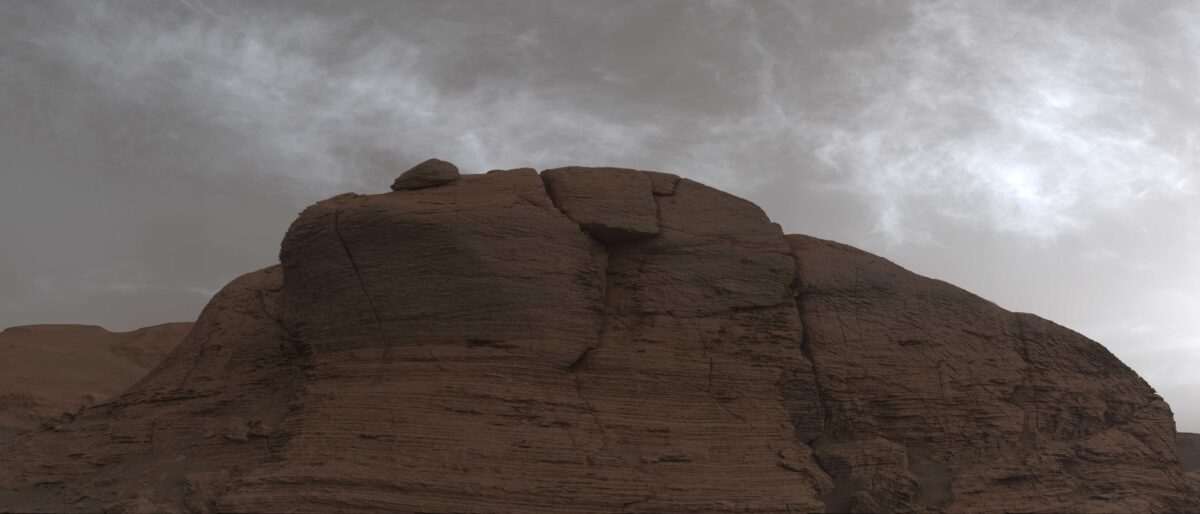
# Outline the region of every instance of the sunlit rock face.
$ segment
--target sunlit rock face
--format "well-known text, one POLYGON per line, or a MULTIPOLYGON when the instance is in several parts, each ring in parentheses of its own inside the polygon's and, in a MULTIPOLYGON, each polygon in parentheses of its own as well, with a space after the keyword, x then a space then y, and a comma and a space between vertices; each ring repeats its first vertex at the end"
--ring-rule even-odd
POLYGON ((567 168, 540 173, 530 169, 502 170, 379 195, 340 195, 305 209, 284 236, 280 265, 238 278, 213 299, 186 340, 155 370, 123 395, 52 428, 19 437, 0 449, 0 506, 22 511, 365 512, 506 512, 1115 511, 1164 512, 1200 509, 1179 460, 1171 411, 1146 383, 1097 343, 1032 315, 1010 313, 949 284, 917 276, 879 257, 834 242, 784 234, 756 205, 670 174, 615 169, 567 168))

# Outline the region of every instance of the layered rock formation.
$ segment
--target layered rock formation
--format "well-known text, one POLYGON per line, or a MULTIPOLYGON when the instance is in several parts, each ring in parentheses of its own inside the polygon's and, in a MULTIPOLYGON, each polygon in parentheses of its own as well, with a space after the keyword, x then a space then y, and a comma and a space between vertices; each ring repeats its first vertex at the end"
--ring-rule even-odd
POLYGON ((17 438, 0 449, 0 505, 15 510, 250 512, 501 512, 1122 511, 1156 512, 1200 510, 1180 463, 1171 411, 1146 383, 1098 344, 1033 315, 1011 313, 948 284, 916 276, 885 260, 847 246, 804 236, 787 236, 752 203, 673 175, 629 169, 500 170, 380 195, 340 195, 306 209, 283 238, 281 264, 237 279, 214 298, 184 342, 160 366, 114 401, 88 409, 66 424, 17 438))
POLYGON ((170 323, 122 333, 114 333, 97 326, 79 325, 40 325, 12 327, 0 332, 0 443, 19 432, 33 428, 52 417, 68 413, 72 415, 82 406, 91 405, 119 394, 143 376, 183 339, 191 327, 191 323, 170 323))

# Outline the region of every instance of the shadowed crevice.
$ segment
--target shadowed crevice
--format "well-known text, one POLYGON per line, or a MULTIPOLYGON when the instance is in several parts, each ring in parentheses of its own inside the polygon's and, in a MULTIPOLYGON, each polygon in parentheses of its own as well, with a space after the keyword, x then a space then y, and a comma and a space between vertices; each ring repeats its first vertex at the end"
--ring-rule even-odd
POLYGON ((845 484, 841 484, 825 465, 815 448, 817 441, 829 433, 833 424, 831 405, 833 400, 828 398, 821 382, 819 367, 813 348, 812 334, 808 329, 808 321, 806 314, 805 294, 801 285, 800 268, 797 256, 793 255, 795 270, 793 281, 793 298, 800 324, 800 349, 802 354, 809 363, 814 387, 816 391, 821 410, 821 430, 819 435, 805 442, 812 450, 812 460, 822 472, 829 476, 834 485, 833 489, 822 495, 820 499, 825 505, 825 512, 837 512, 836 507, 846 502, 839 501, 838 495, 846 488, 845 484))
POLYGON ((595 347, 588 347, 580 354, 578 358, 567 367, 567 371, 573 373, 586 370, 588 366, 587 358, 594 348, 595 347))
POLYGON ((333 227, 335 235, 347 257, 352 270, 370 309, 378 332, 381 345, 383 349, 383 356, 381 360, 386 362, 390 356, 390 343, 388 339, 379 314, 379 311, 368 291, 356 261, 349 247, 340 230, 340 220, 341 206, 335 207, 333 227))
POLYGON ((612 286, 612 249, 619 243, 607 243, 591 234, 581 225, 569 216, 552 193, 552 189, 545 174, 539 174, 546 196, 563 217, 577 226, 581 233, 594 243, 596 247, 603 250, 601 256, 604 261, 604 279, 601 283, 598 330, 595 344, 584 349, 580 356, 567 367, 568 372, 577 372, 587 369, 587 357, 602 344, 607 329, 608 319, 612 312, 612 299, 610 293, 612 286))
MULTIPOLYGON (((828 398, 827 394, 822 386, 821 381, 818 361, 815 357, 812 347, 811 333, 807 329, 804 294, 796 294, 795 303, 800 321, 801 328, 800 347, 802 354, 810 364, 813 377, 813 381, 822 410, 823 430, 828 431, 832 425, 832 410, 831 406, 832 400, 828 398)), ((818 438, 805 442, 811 446, 818 438)))

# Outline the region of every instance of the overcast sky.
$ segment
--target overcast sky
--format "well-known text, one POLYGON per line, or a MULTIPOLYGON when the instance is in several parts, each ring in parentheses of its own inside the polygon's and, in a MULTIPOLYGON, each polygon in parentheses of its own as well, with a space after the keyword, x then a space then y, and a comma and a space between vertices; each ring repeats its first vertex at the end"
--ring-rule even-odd
POLYGON ((0 326, 36 323, 96 323, 117 331, 195 317, 211 294, 236 275, 275 263, 285 227, 304 206, 343 191, 381 192, 410 165, 436 155, 469 172, 524 166, 609 165, 674 172, 752 199, 789 231, 840 240, 884 256, 918 273, 952 282, 1013 310, 1034 312, 1099 340, 1148 380, 1172 404, 1182 430, 1200 431, 1200 287, 1200 171, 1200 3, 1190 1, 956 2, 730 1, 504 2, 221 2, 190 0, 143 2, 0 0, 0 326))

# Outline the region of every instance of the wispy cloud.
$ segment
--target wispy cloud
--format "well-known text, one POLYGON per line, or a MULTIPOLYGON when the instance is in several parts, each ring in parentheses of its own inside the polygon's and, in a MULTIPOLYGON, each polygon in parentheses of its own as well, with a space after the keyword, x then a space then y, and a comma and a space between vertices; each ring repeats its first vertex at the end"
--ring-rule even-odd
MULTIPOLYGON (((165 112, 224 134, 227 147, 201 170, 205 180, 258 175, 307 192, 328 191, 332 184, 350 183, 378 189, 382 178, 398 173, 409 160, 438 154, 469 170, 566 162, 606 154, 616 157, 644 152, 647 140, 659 130, 655 125, 612 121, 554 94, 552 86, 535 83, 532 77, 502 77, 467 88, 447 88, 437 66, 466 60, 473 48, 446 33, 435 47, 422 40, 433 26, 453 23, 430 19, 424 27, 382 33, 376 30, 355 33, 358 25, 370 22, 368 13, 329 17, 287 10, 265 14, 247 10, 216 9, 196 0, 185 5, 207 15, 182 17, 150 16, 132 3, 98 1, 72 5, 75 11, 62 30, 32 34, 28 41, 63 62, 112 98, 137 108, 165 112)), ((539 46, 537 30, 492 36, 490 52, 516 66, 539 46)), ((187 133, 168 131, 157 136, 176 146, 186 146, 187 133)))
POLYGON ((161 285, 142 282, 112 282, 101 286, 106 290, 111 292, 127 294, 139 293, 148 291, 169 292, 179 292, 206 297, 210 297, 216 294, 217 290, 203 287, 185 287, 161 285))
POLYGON ((330 13, 189 0, 178 5, 185 15, 170 15, 122 2, 73 3, 56 30, 31 32, 24 39, 118 102, 202 127, 221 140, 187 148, 196 129, 164 127, 153 136, 161 144, 205 154, 205 165, 192 170, 205 181, 254 176, 311 194, 346 183, 370 189, 414 160, 438 154, 470 169, 586 163, 658 165, 746 193, 811 156, 873 211, 877 232, 894 243, 928 238, 931 220, 946 220, 1047 240, 1089 227, 1094 214, 1161 197, 1194 193, 1200 128, 1190 128, 1200 106, 1193 92, 1200 83, 1200 65, 1189 57, 1200 51, 1200 6, 1186 1, 1159 5, 1111 1, 1081 3, 924 1, 910 4, 904 20, 858 36, 863 44, 829 44, 813 7, 786 2, 750 5, 725 2, 684 3, 658 36, 621 31, 662 13, 578 8, 522 11, 531 18, 554 10, 561 15, 526 24, 439 14, 388 17, 387 30, 372 22, 378 9, 330 13), (592 46, 640 36, 655 49, 655 60, 565 47, 575 34, 592 46), (556 30, 548 23, 572 12, 607 21, 575 31, 556 30), (832 47, 815 65, 797 47, 816 42, 832 47))
POLYGON ((39 277, 31 280, 32 289, 38 294, 47 298, 58 298, 66 296, 100 294, 134 295, 148 293, 179 293, 207 298, 211 297, 217 293, 218 289, 204 286, 192 286, 168 284, 159 284, 142 281, 116 280, 99 280, 93 278, 54 276, 56 277, 39 277))
MULTIPOLYGON (((940 217, 1043 239, 1087 228, 1094 214, 1165 195, 1193 194, 1200 128, 1165 122, 1183 112, 1200 113, 1195 96, 1161 96, 1161 82, 1176 82, 1166 87, 1196 89, 1197 62, 1187 53, 1164 53, 1160 50, 1191 43, 1196 29, 1163 17, 1145 17, 1150 29, 1130 30, 1130 22, 1144 6, 1120 2, 1055 3, 938 1, 913 4, 910 23, 902 30, 879 39, 874 45, 833 56, 856 106, 814 132, 822 161, 842 174, 877 207, 877 229, 895 242, 921 238, 927 219, 940 217)), ((1191 2, 1177 9, 1195 18, 1197 6, 1191 2)))

